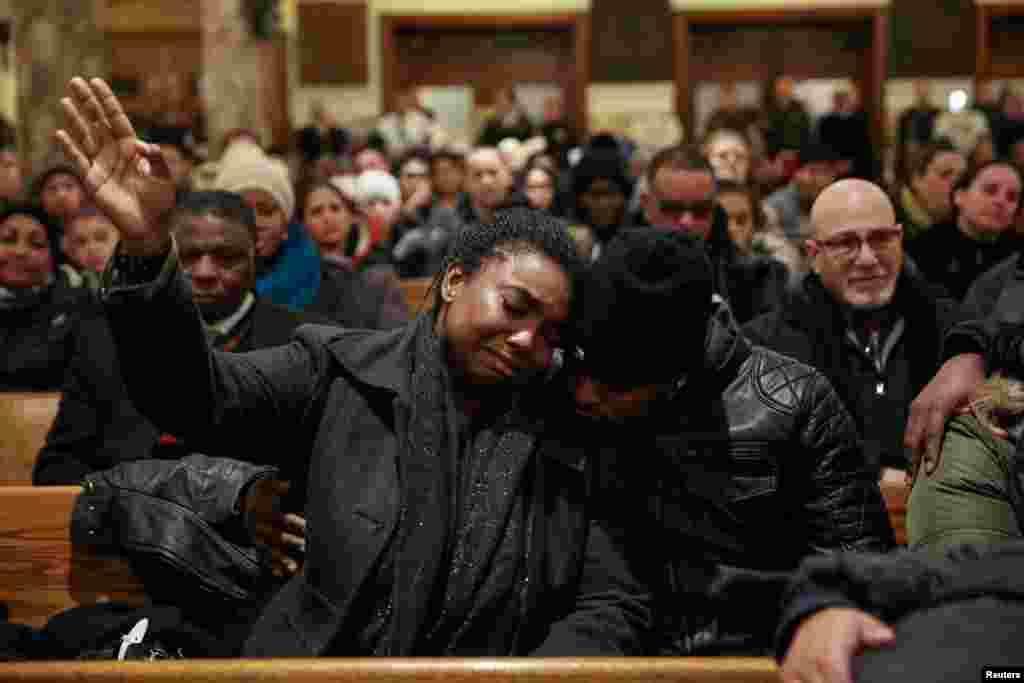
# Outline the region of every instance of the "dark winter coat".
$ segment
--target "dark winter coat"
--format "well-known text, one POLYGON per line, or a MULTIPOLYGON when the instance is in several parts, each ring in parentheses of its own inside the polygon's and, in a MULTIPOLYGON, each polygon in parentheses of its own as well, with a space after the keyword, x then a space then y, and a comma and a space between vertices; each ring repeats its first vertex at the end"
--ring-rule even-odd
POLYGON ((811 367, 766 349, 751 346, 733 321, 727 306, 721 305, 709 327, 704 371, 689 378, 678 397, 652 418, 652 423, 631 432, 630 445, 619 450, 628 457, 605 456, 601 492, 612 497, 607 505, 644 535, 665 534, 644 549, 661 560, 664 594, 655 601, 660 611, 658 652, 670 654, 718 654, 755 655, 770 652, 778 616, 777 603, 786 581, 805 556, 837 550, 887 550, 894 546, 893 534, 873 469, 869 468, 859 447, 854 423, 825 377, 811 367), (646 442, 639 434, 654 434, 654 457, 643 452, 646 442), (648 506, 621 503, 651 491, 648 506))
POLYGON ((778 310, 758 318, 745 325, 744 330, 752 342, 790 356, 819 370, 828 378, 857 423, 870 462, 875 466, 906 468, 902 440, 910 403, 937 372, 942 363, 941 346, 943 334, 961 316, 957 304, 910 269, 905 267, 899 278, 891 307, 904 321, 901 334, 881 370, 848 336, 849 325, 840 306, 825 288, 816 274, 808 274, 792 287, 778 310))
POLYGON ((993 242, 977 241, 966 236, 958 227, 955 220, 937 224, 907 245, 907 253, 911 256, 925 278, 934 284, 943 287, 958 301, 963 301, 969 289, 978 277, 997 264, 1015 253, 1020 246, 1018 240, 1008 232, 993 242))
POLYGON ((72 332, 79 317, 96 314, 96 306, 93 296, 87 289, 71 287, 62 276, 58 276, 51 287, 30 307, 14 309, 0 309, 0 391, 55 391, 60 389, 72 352, 72 332))

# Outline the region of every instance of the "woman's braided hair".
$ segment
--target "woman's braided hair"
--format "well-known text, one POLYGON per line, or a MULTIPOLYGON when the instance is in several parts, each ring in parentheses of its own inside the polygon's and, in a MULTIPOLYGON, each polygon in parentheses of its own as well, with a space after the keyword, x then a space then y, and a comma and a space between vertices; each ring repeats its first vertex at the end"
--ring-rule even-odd
POLYGON ((546 256, 561 266, 568 276, 575 292, 585 269, 585 264, 579 256, 567 228, 566 223, 543 211, 516 207, 497 212, 494 223, 490 225, 475 223, 465 226, 454 235, 447 251, 445 259, 431 285, 434 295, 433 311, 435 315, 440 311, 442 303, 440 283, 451 266, 459 263, 468 275, 478 271, 487 258, 495 256, 498 249, 514 253, 536 253, 546 256))

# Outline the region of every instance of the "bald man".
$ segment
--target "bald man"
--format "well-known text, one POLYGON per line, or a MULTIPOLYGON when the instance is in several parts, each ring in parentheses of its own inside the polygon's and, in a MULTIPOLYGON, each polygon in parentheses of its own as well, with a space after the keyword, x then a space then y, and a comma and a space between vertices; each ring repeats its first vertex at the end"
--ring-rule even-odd
POLYGON ((893 205, 880 187, 864 180, 848 179, 829 185, 814 202, 810 217, 812 235, 805 243, 812 270, 791 287, 778 310, 750 321, 743 329, 752 341, 795 358, 820 370, 829 378, 856 421, 864 441, 866 460, 883 475, 883 469, 905 470, 909 466, 902 443, 910 403, 941 367, 940 347, 943 334, 960 316, 958 304, 927 282, 904 256, 901 227, 896 221, 893 205))
POLYGON ((464 223, 481 222, 488 224, 493 223, 495 211, 512 206, 526 206, 525 198, 518 193, 513 192, 513 181, 511 173, 497 148, 487 146, 474 148, 466 158, 465 192, 457 207, 460 220, 464 223))

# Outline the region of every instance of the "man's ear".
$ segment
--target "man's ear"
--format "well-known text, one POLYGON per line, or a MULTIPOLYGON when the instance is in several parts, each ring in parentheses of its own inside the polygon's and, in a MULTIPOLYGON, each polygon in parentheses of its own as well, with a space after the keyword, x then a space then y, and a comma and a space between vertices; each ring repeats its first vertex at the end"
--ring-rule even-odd
POLYGON ((66 230, 62 236, 61 235, 60 246, 61 252, 66 255, 69 253, 69 237, 66 230))

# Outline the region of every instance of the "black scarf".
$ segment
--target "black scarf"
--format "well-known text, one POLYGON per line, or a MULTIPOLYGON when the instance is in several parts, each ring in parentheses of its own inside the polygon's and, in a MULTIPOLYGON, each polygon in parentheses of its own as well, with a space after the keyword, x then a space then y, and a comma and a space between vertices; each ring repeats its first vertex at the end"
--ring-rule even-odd
POLYGON ((506 612, 510 606, 523 604, 515 587, 524 587, 527 525, 524 513, 525 476, 534 448, 535 426, 522 418, 514 406, 469 435, 464 448, 460 444, 458 415, 444 358, 444 346, 433 330, 433 316, 425 314, 418 317, 411 373, 409 414, 403 432, 407 437, 400 450, 399 468, 403 505, 398 535, 393 547, 395 555, 391 620, 379 652, 394 656, 457 652, 466 637, 479 635, 478 623, 492 627, 495 607, 506 612))
POLYGON ((27 288, 12 288, 0 286, 0 312, 21 312, 39 308, 47 299, 53 290, 55 281, 52 277, 45 285, 27 288))

